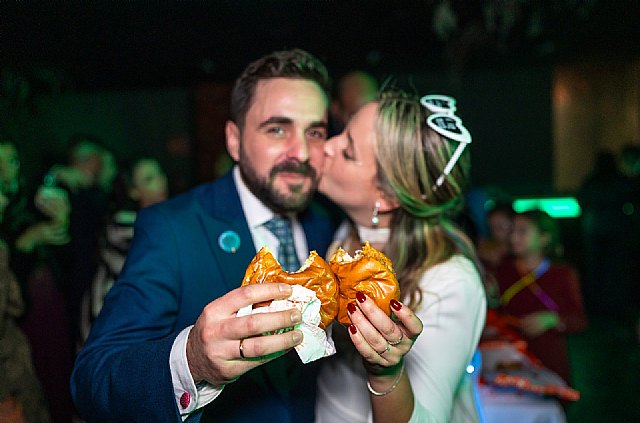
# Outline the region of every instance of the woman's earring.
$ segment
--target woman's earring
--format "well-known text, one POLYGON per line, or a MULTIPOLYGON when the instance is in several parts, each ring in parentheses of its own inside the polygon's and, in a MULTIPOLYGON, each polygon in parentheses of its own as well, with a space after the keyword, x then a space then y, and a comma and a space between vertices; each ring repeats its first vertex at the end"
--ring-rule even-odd
POLYGON ((380 206, 380 202, 378 201, 376 201, 374 205, 373 211, 372 213, 371 222, 373 226, 373 227, 377 227, 379 223, 379 219, 378 214, 380 206))

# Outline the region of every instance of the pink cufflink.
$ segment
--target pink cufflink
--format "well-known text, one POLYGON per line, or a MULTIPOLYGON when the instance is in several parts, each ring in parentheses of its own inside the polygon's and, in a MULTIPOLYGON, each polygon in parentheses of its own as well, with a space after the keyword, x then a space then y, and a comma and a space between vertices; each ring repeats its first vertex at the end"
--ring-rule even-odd
POLYGON ((188 407, 190 403, 190 396, 189 392, 185 392, 181 395, 180 400, 180 404, 183 409, 188 407))

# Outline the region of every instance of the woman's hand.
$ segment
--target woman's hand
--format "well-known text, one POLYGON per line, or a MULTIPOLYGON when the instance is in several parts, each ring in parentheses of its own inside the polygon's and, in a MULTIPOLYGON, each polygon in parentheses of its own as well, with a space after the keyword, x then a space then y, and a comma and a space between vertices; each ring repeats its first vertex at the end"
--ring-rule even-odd
POLYGON ((362 356, 366 366, 370 373, 386 373, 386 369, 397 367, 422 331, 423 327, 421 320, 407 307, 395 300, 391 300, 390 306, 396 321, 388 317, 385 312, 376 306, 375 302, 359 291, 356 296, 356 302, 350 303, 347 307, 352 323, 349 327, 349 334, 357 350, 362 356))

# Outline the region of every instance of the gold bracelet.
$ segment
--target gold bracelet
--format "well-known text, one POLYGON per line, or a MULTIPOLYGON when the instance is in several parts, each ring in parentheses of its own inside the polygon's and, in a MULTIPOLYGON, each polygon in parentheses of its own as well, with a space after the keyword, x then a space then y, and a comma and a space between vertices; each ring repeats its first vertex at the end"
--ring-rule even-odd
POLYGON ((405 369, 404 363, 403 362, 401 369, 401 370, 391 386, 386 390, 381 392, 375 391, 372 387, 369 380, 368 382, 367 380, 367 387, 370 393, 376 396, 384 396, 390 393, 394 390, 396 389, 399 384, 405 369))

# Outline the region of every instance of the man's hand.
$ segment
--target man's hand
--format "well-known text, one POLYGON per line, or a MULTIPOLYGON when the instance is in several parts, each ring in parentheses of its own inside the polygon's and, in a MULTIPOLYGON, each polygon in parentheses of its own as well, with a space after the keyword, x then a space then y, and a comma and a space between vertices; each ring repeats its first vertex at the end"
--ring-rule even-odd
POLYGON ((208 304, 197 320, 188 337, 186 351, 187 359, 192 376, 196 383, 205 380, 217 388, 236 379, 248 371, 271 360, 273 356, 265 357, 277 352, 290 350, 301 342, 303 335, 299 330, 264 336, 262 334, 292 327, 301 321, 301 314, 299 310, 293 309, 278 312, 260 313, 236 318, 237 311, 248 305, 276 299, 284 299, 291 295, 292 290, 290 285, 277 283, 248 285, 234 290, 208 304), (243 339, 243 354, 245 358, 241 357, 239 347, 243 339))

